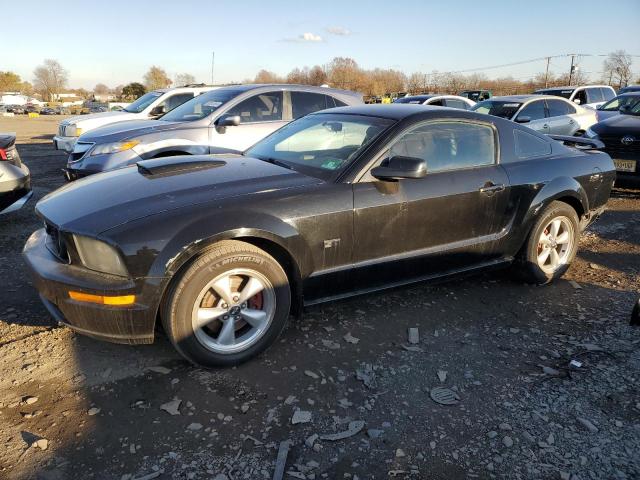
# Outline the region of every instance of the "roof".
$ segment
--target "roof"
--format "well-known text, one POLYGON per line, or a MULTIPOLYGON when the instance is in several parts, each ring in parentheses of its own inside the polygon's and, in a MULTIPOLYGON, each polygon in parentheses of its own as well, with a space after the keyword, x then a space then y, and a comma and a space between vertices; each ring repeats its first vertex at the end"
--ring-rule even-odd
POLYGON ((536 94, 524 94, 522 95, 517 95, 495 96, 486 100, 489 101, 507 101, 523 103, 533 99, 538 99, 551 98, 555 99, 559 97, 549 95, 547 96, 536 94))
POLYGON ((591 87, 598 88, 604 88, 602 87, 613 88, 608 85, 595 84, 593 85, 586 85, 564 86, 552 87, 536 90, 539 92, 551 91, 564 90, 574 90, 580 88, 587 88, 591 87))
POLYGON ((441 95, 431 94, 421 94, 417 95, 407 95, 407 96, 396 99, 395 102, 402 103, 404 102, 402 101, 412 101, 416 100, 425 101, 432 98, 441 95))
POLYGON ((362 97, 362 94, 352 91, 333 88, 301 84, 272 83, 270 84, 242 84, 221 86, 220 88, 238 91, 247 91, 261 88, 292 89, 301 89, 309 91, 314 91, 320 93, 331 93, 351 96, 362 97))
POLYGON ((369 116, 396 120, 400 120, 410 116, 428 112, 437 112, 451 114, 450 116, 457 116, 458 113, 468 111, 435 106, 431 106, 419 104, 395 103, 389 104, 365 104, 361 105, 335 108, 315 113, 313 114, 345 114, 369 116))

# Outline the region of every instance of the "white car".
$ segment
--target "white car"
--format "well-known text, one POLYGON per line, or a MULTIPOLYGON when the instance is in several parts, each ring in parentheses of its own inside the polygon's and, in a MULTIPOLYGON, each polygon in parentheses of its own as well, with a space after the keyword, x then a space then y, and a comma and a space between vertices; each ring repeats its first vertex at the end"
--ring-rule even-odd
POLYGON ((597 123, 596 110, 582 107, 563 98, 552 96, 531 94, 525 95, 499 96, 477 103, 471 110, 480 113, 484 113, 508 119, 523 124, 532 129, 545 134, 576 136, 582 136, 593 124, 597 123))
POLYGON ((612 99, 616 96, 616 92, 611 86, 605 85, 588 85, 584 86, 573 86, 548 88, 535 91, 534 93, 540 95, 550 95, 562 97, 582 106, 595 109, 599 106, 612 99))
POLYGON ((155 90, 143 95, 122 110, 75 116, 66 119, 59 123, 58 134, 52 139, 55 149, 71 153, 79 136, 87 132, 109 124, 131 120, 152 119, 157 118, 198 95, 219 88, 208 86, 181 87, 155 90))
POLYGON ((445 106, 447 107, 468 110, 475 105, 474 101, 464 97, 453 95, 423 94, 408 96, 396 99, 393 103, 399 103, 418 104, 436 106, 445 106))

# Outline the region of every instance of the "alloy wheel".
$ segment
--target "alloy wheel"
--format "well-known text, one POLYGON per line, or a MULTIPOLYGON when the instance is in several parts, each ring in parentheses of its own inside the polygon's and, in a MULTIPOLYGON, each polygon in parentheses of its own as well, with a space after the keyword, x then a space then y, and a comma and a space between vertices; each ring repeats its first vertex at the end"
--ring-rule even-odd
POLYGON ((545 273, 553 273, 568 261, 572 252, 574 240, 574 228, 570 219, 564 216, 560 216, 552 219, 545 227, 542 231, 539 238, 537 248, 537 259, 538 265, 545 273))
POLYGON ((273 319, 276 309, 276 299, 274 287, 264 275, 254 270, 241 268, 227 271, 210 281, 201 291, 197 297, 192 312, 192 325, 195 336, 204 347, 215 353, 228 354, 242 351, 254 344, 266 333, 273 319))

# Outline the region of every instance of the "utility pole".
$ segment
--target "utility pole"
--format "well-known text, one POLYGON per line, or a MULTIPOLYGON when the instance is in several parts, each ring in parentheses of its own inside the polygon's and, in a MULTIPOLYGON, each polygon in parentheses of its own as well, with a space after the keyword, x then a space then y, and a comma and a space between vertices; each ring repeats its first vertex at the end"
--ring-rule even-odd
POLYGON ((573 75, 575 71, 575 67, 574 63, 575 59, 575 54, 571 54, 571 62, 569 78, 569 86, 571 86, 572 85, 573 75))
POLYGON ((214 67, 215 55, 215 51, 212 51, 212 56, 211 75, 211 85, 215 84, 214 83, 214 67))
POLYGON ((546 57, 546 64, 545 83, 545 88, 548 88, 548 78, 549 72, 550 58, 552 57, 546 57))

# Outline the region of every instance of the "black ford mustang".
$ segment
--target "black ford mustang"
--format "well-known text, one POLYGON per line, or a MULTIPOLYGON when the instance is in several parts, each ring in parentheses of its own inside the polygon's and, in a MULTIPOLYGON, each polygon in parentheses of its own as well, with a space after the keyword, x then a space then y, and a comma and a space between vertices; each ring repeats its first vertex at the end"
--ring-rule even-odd
POLYGON ((562 275, 575 257, 580 231, 605 208, 615 176, 614 165, 607 154, 597 151, 598 140, 563 138, 571 147, 508 120, 459 110, 411 105, 386 105, 337 108, 303 117, 272 134, 242 155, 159 158, 70 184, 40 200, 36 209, 47 227, 32 234, 23 251, 44 304, 56 319, 85 334, 115 342, 150 343, 158 318, 175 347, 189 360, 206 365, 227 365, 245 361, 276 340, 291 312, 298 313, 304 305, 350 295, 517 261, 528 280, 544 284, 562 275))

